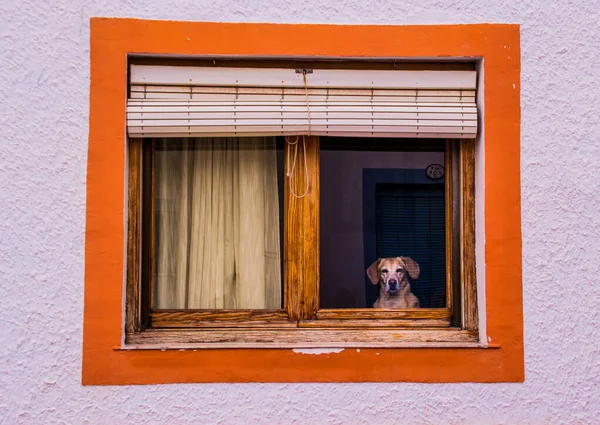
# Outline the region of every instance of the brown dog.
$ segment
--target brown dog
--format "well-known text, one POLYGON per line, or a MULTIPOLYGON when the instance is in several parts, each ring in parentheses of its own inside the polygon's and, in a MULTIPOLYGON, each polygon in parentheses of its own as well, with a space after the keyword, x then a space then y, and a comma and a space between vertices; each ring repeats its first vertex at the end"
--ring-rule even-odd
POLYGON ((380 284, 380 294, 378 299, 373 305, 374 308, 389 308, 393 309, 412 308, 419 308, 420 304, 418 299, 415 295, 411 293, 408 275, 410 275, 413 279, 417 279, 420 273, 420 269, 416 261, 408 257, 396 257, 394 258, 381 258, 374 262, 366 271, 369 278, 374 285, 380 284))

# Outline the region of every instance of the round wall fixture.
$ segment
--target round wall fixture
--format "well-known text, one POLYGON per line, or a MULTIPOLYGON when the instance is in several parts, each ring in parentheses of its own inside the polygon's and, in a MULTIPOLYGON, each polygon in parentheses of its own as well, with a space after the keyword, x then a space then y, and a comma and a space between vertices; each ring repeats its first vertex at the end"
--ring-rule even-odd
POLYGON ((439 164, 430 164, 426 169, 426 173, 428 177, 435 180, 439 179, 443 177, 445 172, 444 167, 443 165, 439 164))

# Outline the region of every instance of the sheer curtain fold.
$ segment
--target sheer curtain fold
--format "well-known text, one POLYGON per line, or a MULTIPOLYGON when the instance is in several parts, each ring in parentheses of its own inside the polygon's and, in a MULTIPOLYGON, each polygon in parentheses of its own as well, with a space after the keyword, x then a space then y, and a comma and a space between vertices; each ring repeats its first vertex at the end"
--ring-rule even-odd
POLYGON ((279 205, 277 174, 277 157, 274 138, 200 138, 202 139, 156 140, 160 148, 155 151, 155 308, 165 309, 281 309, 281 281, 279 205))

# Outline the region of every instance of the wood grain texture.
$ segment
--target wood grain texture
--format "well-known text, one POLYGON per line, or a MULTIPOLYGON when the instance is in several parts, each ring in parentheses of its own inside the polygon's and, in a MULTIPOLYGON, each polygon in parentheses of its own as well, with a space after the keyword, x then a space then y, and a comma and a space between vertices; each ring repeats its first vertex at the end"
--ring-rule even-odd
POLYGON ((317 313, 317 319, 449 319, 452 313, 447 309, 320 309, 317 313))
POLYGON ((149 327, 149 314, 152 303, 153 257, 154 220, 153 213, 154 209, 153 202, 153 159, 154 155, 153 150, 154 143, 151 141, 139 139, 141 147, 141 168, 139 172, 141 176, 141 222, 137 227, 141 233, 140 237, 141 243, 141 281, 139 289, 140 293, 139 314, 142 329, 149 327))
MULTIPOLYGON (((306 192, 305 196, 301 198, 294 196, 290 190, 290 177, 286 176, 285 199, 285 237, 284 260, 285 268, 285 306, 292 320, 297 320, 314 318, 318 308, 319 286, 319 195, 320 184, 319 173, 319 137, 305 137, 306 155, 305 158, 301 138, 298 144, 297 160, 292 177, 292 188, 297 195, 301 195, 306 192), (308 188, 305 188, 305 174, 308 170, 308 188)), ((293 158, 294 146, 286 142, 285 153, 293 158)))
POLYGON ((325 329, 321 328, 307 329, 281 329, 255 329, 166 330, 148 330, 136 333, 127 333, 125 343, 130 346, 161 349, 174 348, 251 348, 340 347, 399 347, 414 343, 430 346, 435 343, 473 343, 478 342, 478 333, 454 328, 440 330, 432 329, 325 329))
POLYGON ((150 310, 156 305, 154 299, 156 291, 155 273, 156 234, 155 236, 156 226, 155 200, 156 186, 155 164, 156 152, 155 154, 156 145, 156 140, 152 139, 148 152, 144 171, 147 176, 147 182, 144 183, 150 185, 144 193, 144 211, 147 215, 148 228, 145 229, 148 235, 148 249, 147 253, 148 259, 148 280, 143 286, 143 295, 142 299, 144 302, 143 307, 148 310, 143 311, 145 316, 149 315, 150 310))
POLYGON ((453 268, 454 264, 453 257, 452 243, 454 235, 453 222, 453 195, 454 197, 453 182, 452 151, 451 140, 446 140, 445 151, 445 227, 446 231, 445 238, 445 247, 446 253, 445 257, 446 265, 446 307, 452 311, 453 307, 453 268))
POLYGON ((297 327, 297 322, 289 320, 286 310, 194 310, 190 311, 172 310, 160 310, 150 313, 151 324, 152 328, 170 328, 235 327, 297 327))
POLYGON ((461 258, 461 235, 462 231, 461 214, 462 210, 461 197, 461 187, 460 146, 460 140, 452 140, 450 143, 450 166, 452 172, 450 176, 453 195, 451 199, 451 214, 452 238, 450 241, 450 257, 452 261, 451 269, 446 271, 451 273, 452 308, 452 326, 458 327, 462 327, 462 305, 461 258))
POLYGON ((404 327, 408 328, 415 327, 450 327, 451 313, 449 309, 322 309, 318 311, 316 316, 317 320, 304 320, 299 322, 299 327, 331 327, 338 328, 342 327, 359 329, 362 328, 369 328, 404 327))
POLYGON ((141 197, 142 189, 142 146, 141 139, 130 139, 128 151, 128 198, 127 243, 126 309, 125 328, 128 333, 141 330, 140 308, 141 284, 142 277, 141 272, 142 250, 142 219, 141 221, 142 211, 141 197))
POLYGON ((475 256, 475 144, 474 140, 462 140, 460 152, 461 166, 461 191, 462 209, 461 220, 462 224, 461 243, 461 272, 463 313, 462 318, 462 328, 474 331, 478 330, 477 290, 476 283, 475 256))
POLYGON ((450 319, 425 319, 407 318, 405 319, 329 319, 307 320, 300 321, 297 325, 301 328, 344 328, 353 329, 382 328, 446 328, 450 326, 450 319))
POLYGON ((304 235, 304 285, 303 298, 304 304, 302 310, 301 319, 310 319, 314 318, 319 307, 320 293, 320 150, 319 137, 307 137, 308 144, 306 153, 309 177, 309 192, 305 200, 304 217, 305 228, 304 235))

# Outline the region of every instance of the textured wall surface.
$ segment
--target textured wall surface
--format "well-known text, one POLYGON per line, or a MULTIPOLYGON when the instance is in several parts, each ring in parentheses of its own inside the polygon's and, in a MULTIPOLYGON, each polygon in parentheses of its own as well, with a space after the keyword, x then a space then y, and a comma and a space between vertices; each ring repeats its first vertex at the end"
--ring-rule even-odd
POLYGON ((62 1, 3 0, 0 4, 0 244, 0 423, 85 423, 345 423, 600 423, 600 277, 600 194, 596 173, 600 168, 600 97, 598 71, 600 64, 599 0, 524 0, 517 2, 454 0, 312 0, 218 0, 62 1), (115 387, 81 387, 83 268, 89 74, 89 16, 128 17, 205 21, 406 24, 502 22, 522 24, 522 199, 526 382, 519 384, 288 384, 182 385, 115 387))

